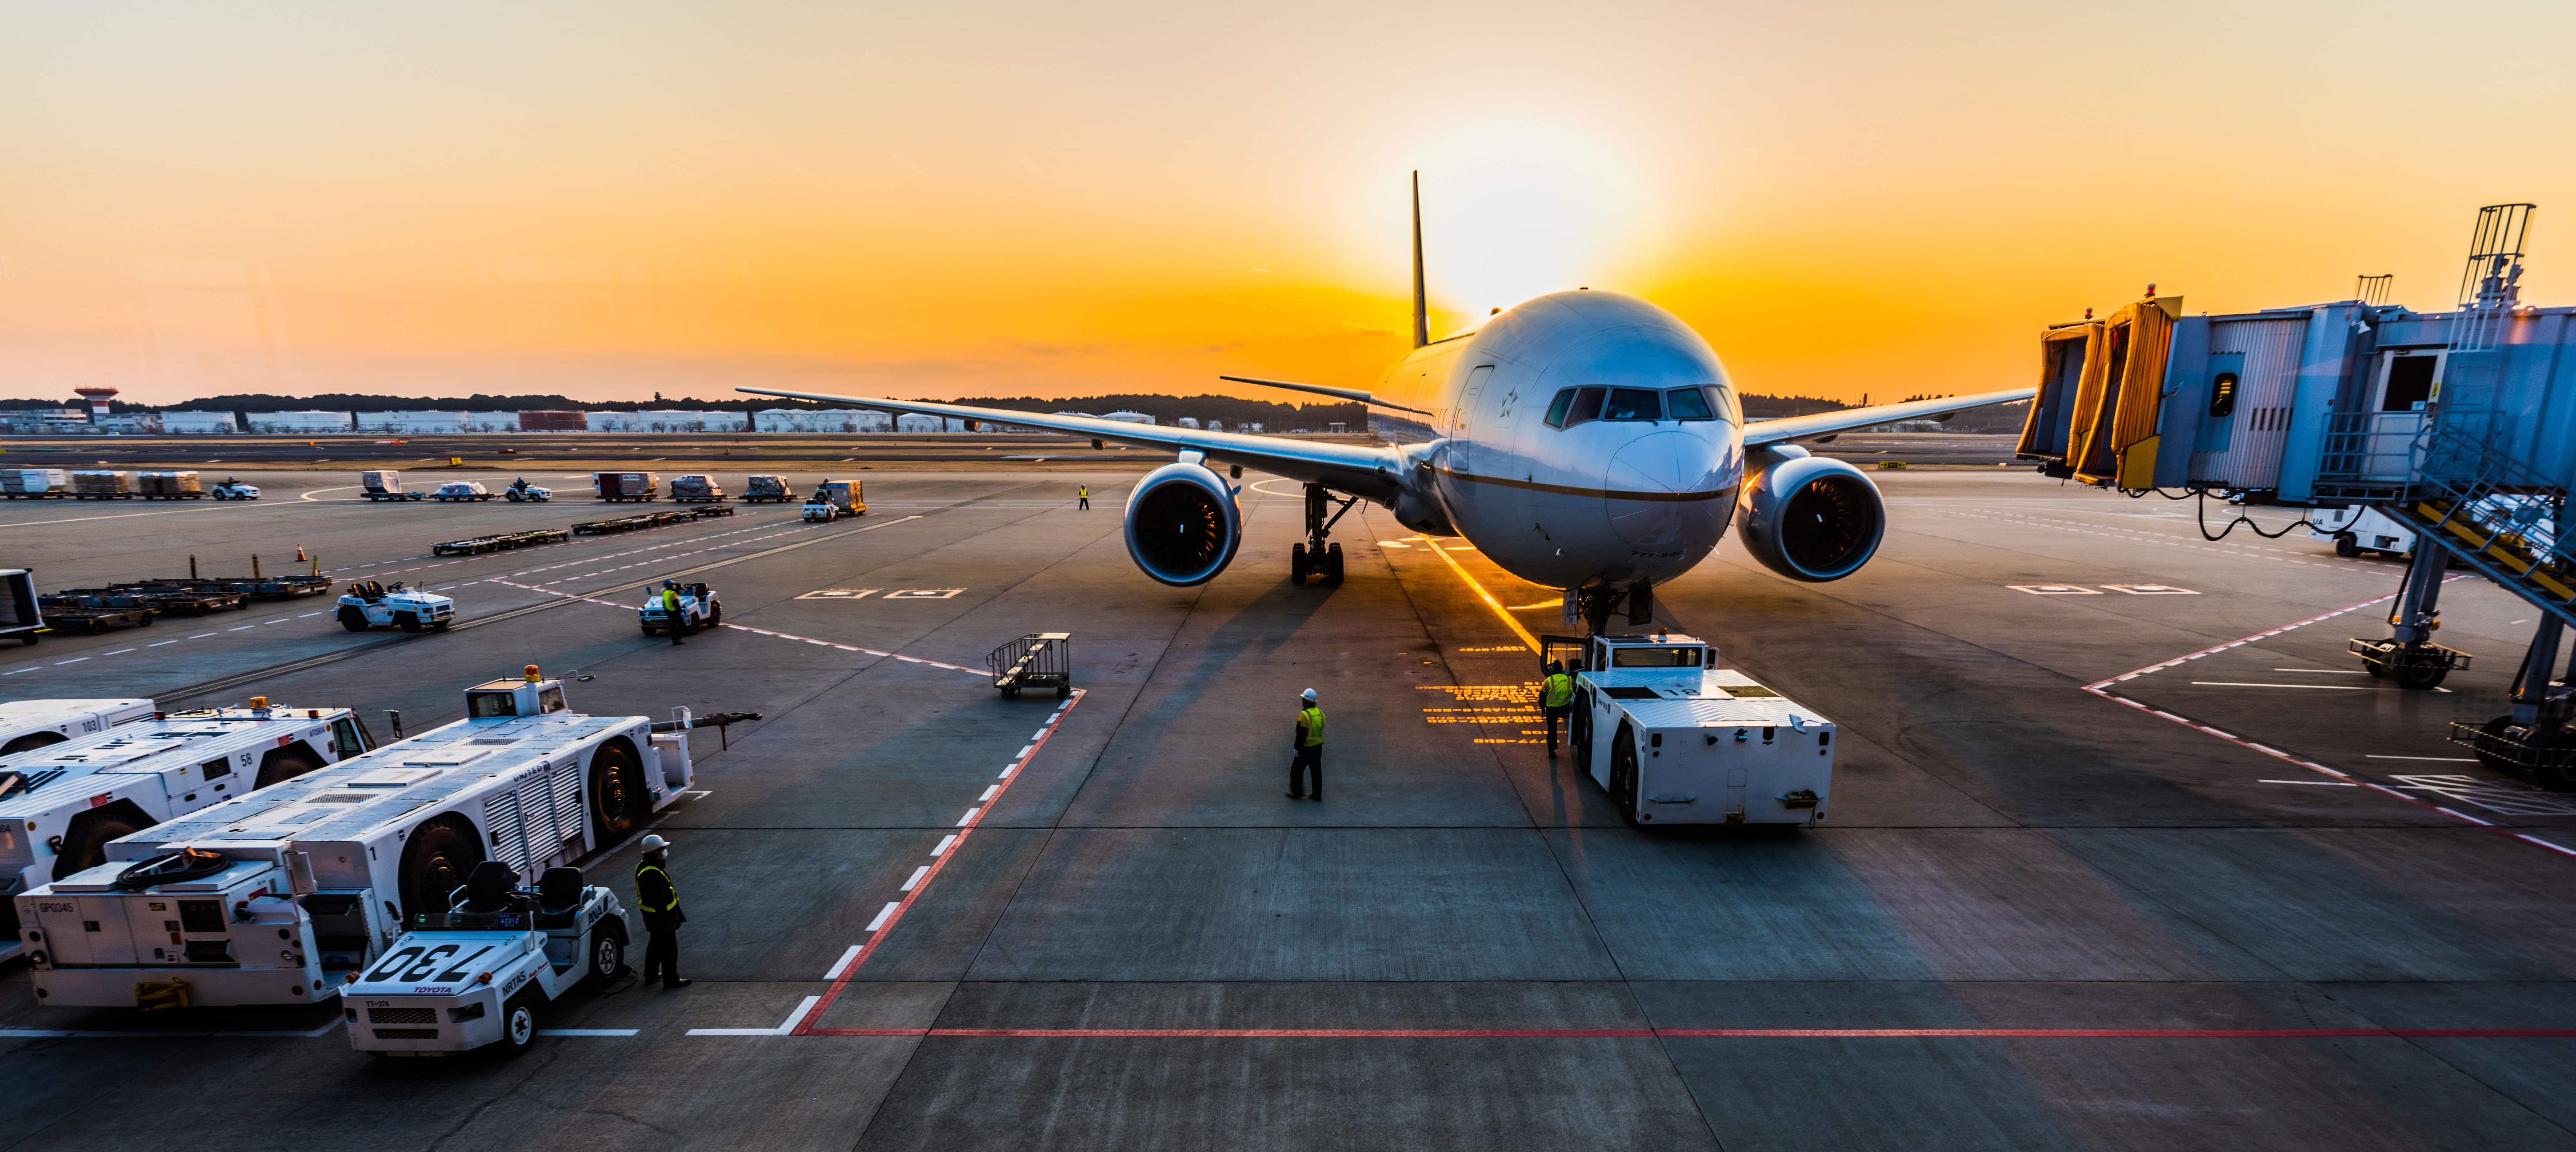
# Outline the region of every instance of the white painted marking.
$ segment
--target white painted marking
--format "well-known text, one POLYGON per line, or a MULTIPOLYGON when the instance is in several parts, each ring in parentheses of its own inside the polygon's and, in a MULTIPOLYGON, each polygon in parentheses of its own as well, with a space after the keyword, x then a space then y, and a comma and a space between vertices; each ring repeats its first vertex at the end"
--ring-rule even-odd
POLYGON ((1032 746, 1034 748, 1034 742, 1044 739, 1050 730, 1050 727, 1042 727, 1031 736, 1032 746))
POLYGON ((1005 780, 1009 779, 1018 766, 1015 762, 1014 764, 1005 767, 997 778, 1005 780))
POLYGON ((930 854, 935 858, 944 854, 955 842, 957 838, 955 834, 949 834, 942 837, 930 854))
POLYGON ((2036 595, 2102 595, 2098 590, 2070 585, 2007 585, 2010 589, 2036 595))
POLYGON ((2405 691, 2401 689, 2382 689, 2364 686, 2265 683, 2257 682, 2207 682, 2193 681, 2195 686, 2225 686, 2317 690, 2352 691, 2405 691))
POLYGON ((130 649, 119 650, 97 654, 102 657, 130 653, 137 649, 129 648, 130 649))
POLYGON ((91 658, 87 656, 64 661, 57 662, 55 666, 60 666, 84 661, 91 658))
POLYGON ((1001 787, 998 784, 989 786, 979 798, 979 803, 990 802, 1001 787))
POLYGON ((13 675, 38 670, 32 667, 13 670, 6 673, 0 673, 0 675, 13 675))
POLYGON ((258 625, 249 625, 227 629, 226 632, 233 631, 250 630, 258 625))
POLYGON ((640 1030, 632 1029, 539 1029, 537 1034, 541 1036, 554 1037, 629 1037, 637 1035, 640 1030))
POLYGON ((919 866, 912 875, 901 885, 900 891, 911 892, 929 872, 929 866, 919 866))
POLYGON ((954 826, 961 827, 965 826, 974 820, 983 809, 975 808, 969 810, 961 816, 954 826))
POLYGON ((823 977, 827 980, 837 980, 846 972, 862 951, 862 945, 851 945, 823 977))
POLYGON ((183 639, 209 638, 216 635, 216 633, 194 634, 183 639))
MULTIPOLYGON (((1025 760, 1031 753, 1035 746, 1033 742, 1019 751, 1013 758, 1015 764, 1019 761, 1025 760)), ((1039 733, 1039 737, 1044 737, 1045 733, 1043 730, 1039 733)))
POLYGON ((312 617, 324 614, 320 612, 311 612, 299 615, 297 618, 299 619, 312 617))
POLYGON ((870 921, 865 930, 869 932, 876 932, 883 924, 900 906, 900 902, 888 902, 874 918, 870 921))
POLYGON ((2354 787, 2359 785, 2351 783, 2331 781, 2257 779, 2259 783, 2313 786, 2333 786, 2354 787))
POLYGON ((2368 675, 2367 670, 2347 669, 2273 668, 2277 672, 2355 675, 2368 675))
POLYGON ((2474 757, 2436 757, 2369 754, 2366 758, 2393 760, 2426 761, 2470 763, 2478 762, 2474 757))
POLYGON ((760 1029, 725 1029, 719 1028, 689 1029, 686 1034, 692 1036, 775 1036, 789 1034, 796 1024, 820 999, 820 995, 809 995, 803 998, 782 1024, 774 1028, 760 1029))

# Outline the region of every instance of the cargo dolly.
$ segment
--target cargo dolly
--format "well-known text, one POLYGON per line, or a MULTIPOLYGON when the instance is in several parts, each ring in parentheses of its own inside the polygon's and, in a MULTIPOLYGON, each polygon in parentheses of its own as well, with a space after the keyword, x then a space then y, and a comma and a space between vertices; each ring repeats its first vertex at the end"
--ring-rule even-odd
POLYGON ((570 528, 570 535, 605 535, 696 522, 700 520, 734 515, 735 509, 729 505, 708 505, 689 510, 647 513, 601 521, 577 523, 570 528))
POLYGON ((432 544, 434 555, 474 555, 497 551, 540 546, 566 542, 570 536, 570 531, 549 529, 500 534, 432 544))
POLYGON ((215 611, 246 609, 248 597, 240 593, 189 588, 169 588, 145 585, 114 585, 104 588, 62 590, 42 598, 47 606, 69 608, 144 608, 161 615, 181 614, 203 616, 215 611))
POLYGON ((1053 688, 1057 699, 1070 696, 1071 663, 1068 633, 1051 632, 1029 634, 1005 644, 989 653, 987 661, 996 688, 1004 699, 1015 699, 1026 688, 1053 688))
POLYGON ((47 597, 39 598, 49 626, 55 632, 86 632, 92 635, 104 634, 112 626, 148 627, 153 623, 154 613, 149 607, 90 606, 88 597, 47 597))

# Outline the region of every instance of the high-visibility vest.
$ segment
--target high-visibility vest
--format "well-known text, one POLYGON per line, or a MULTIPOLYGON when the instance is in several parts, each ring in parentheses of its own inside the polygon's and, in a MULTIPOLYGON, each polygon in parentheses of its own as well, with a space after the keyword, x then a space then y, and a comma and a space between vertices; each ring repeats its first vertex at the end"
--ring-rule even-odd
POLYGON ((635 873, 638 883, 638 902, 640 910, 656 913, 667 913, 677 908, 679 903, 675 888, 663 867, 649 863, 639 863, 635 873), (658 908, 647 903, 643 895, 643 876, 648 871, 658 874, 666 891, 670 893, 668 903, 658 908))
POLYGON ((1325 721, 1321 708, 1309 706, 1299 712, 1299 721, 1305 728, 1304 746, 1322 745, 1325 721))
POLYGON ((681 611, 680 595, 674 590, 665 589, 662 594, 663 606, 667 614, 678 615, 681 611))
POLYGON ((1542 683, 1542 706, 1552 708, 1566 706, 1570 701, 1573 691, 1573 683, 1569 675, 1560 672, 1549 675, 1542 683))

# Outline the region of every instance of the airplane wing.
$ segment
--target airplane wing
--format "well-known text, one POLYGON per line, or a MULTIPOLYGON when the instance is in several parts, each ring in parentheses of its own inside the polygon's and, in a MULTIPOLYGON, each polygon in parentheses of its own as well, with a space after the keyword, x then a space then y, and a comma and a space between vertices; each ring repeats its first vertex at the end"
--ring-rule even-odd
POLYGON ((1337 490, 1382 501, 1393 499, 1399 490, 1404 462, 1391 448, 1321 443, 1270 435, 1231 433, 921 401, 908 401, 738 387, 743 393, 866 406, 1047 430, 1150 448, 1203 452, 1210 462, 1245 466, 1301 482, 1319 483, 1337 490))
POLYGON ((1747 448, 1903 420, 1927 418, 1947 413, 2033 398, 2035 388, 2022 388, 1978 394, 1915 401, 1764 420, 1746 424, 1742 438, 1747 448))

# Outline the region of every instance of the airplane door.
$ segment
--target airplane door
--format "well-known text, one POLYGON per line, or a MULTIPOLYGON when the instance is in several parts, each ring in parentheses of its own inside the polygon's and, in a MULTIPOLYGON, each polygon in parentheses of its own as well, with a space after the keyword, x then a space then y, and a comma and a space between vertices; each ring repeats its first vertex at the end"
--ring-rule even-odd
POLYGON ((1495 369, 1491 364, 1474 367, 1462 392, 1453 419, 1449 452, 1450 467, 1456 471, 1473 473, 1473 441, 1483 430, 1483 418, 1480 406, 1483 394, 1495 369))

